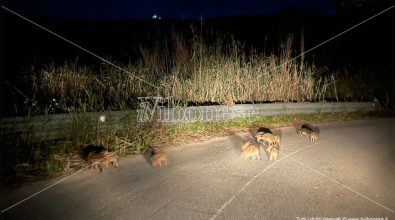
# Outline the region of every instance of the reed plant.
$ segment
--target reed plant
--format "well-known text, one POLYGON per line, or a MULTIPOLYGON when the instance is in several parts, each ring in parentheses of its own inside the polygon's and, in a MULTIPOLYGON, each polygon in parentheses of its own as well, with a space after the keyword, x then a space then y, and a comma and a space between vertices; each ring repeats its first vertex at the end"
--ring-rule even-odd
POLYGON ((315 76, 315 66, 311 64, 300 65, 297 59, 293 59, 292 36, 288 37, 286 41, 280 47, 280 53, 265 56, 252 52, 246 55, 242 43, 233 40, 230 44, 224 45, 222 41, 218 40, 212 45, 205 44, 202 40, 195 38, 188 41, 183 39, 180 35, 175 35, 172 40, 173 48, 155 46, 153 50, 140 47, 141 61, 123 66, 119 64, 126 72, 104 65, 95 71, 89 67, 73 65, 66 62, 63 66, 48 65, 40 73, 38 77, 38 93, 44 96, 55 97, 62 109, 67 112, 77 109, 85 112, 136 108, 137 97, 155 96, 172 97, 175 103, 198 104, 212 103, 217 104, 223 104, 229 96, 235 103, 278 102, 295 102, 318 101, 326 98, 327 87, 333 84, 334 78, 315 76))

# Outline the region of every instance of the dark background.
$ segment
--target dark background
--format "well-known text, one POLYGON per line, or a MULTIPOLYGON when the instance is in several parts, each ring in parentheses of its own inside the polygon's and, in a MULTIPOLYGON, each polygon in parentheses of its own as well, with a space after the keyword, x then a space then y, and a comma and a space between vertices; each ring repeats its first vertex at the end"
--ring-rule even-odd
MULTIPOLYGON (((300 55, 300 33, 303 26, 305 38, 305 51, 386 9, 393 5, 393 1, 350 1, 266 1, 262 4, 257 1, 246 1, 246 5, 236 1, 217 1, 213 3, 202 1, 196 5, 188 4, 181 1, 147 1, 143 4, 135 1, 127 3, 121 1, 110 5, 100 2, 85 1, 81 3, 71 1, 57 4, 51 1, 19 1, 1 3, 36 23, 104 58, 108 58, 121 64, 137 61, 140 57, 139 46, 152 47, 158 42, 163 42, 171 38, 172 33, 181 33, 186 40, 192 37, 191 27, 196 28, 196 33, 209 43, 222 36, 232 37, 243 43, 247 53, 250 48, 254 48, 261 54, 279 53, 279 46, 290 33, 294 36, 294 56, 300 55), (152 15, 157 12, 161 19, 152 19, 152 15)), ((393 8, 386 12, 306 54, 306 59, 318 66, 324 66, 333 72, 347 69, 348 74, 357 74, 360 70, 373 72, 387 90, 393 88, 393 20, 394 12, 393 8)), ((51 63, 62 65, 66 59, 74 62, 78 58, 78 64, 83 65, 98 66, 102 61, 32 24, 1 8, 1 48, 2 88, 4 88, 4 79, 16 85, 23 81, 26 73, 31 68, 39 69, 44 65, 51 63)), ((7 90, 2 89, 2 103, 6 105, 7 90)))

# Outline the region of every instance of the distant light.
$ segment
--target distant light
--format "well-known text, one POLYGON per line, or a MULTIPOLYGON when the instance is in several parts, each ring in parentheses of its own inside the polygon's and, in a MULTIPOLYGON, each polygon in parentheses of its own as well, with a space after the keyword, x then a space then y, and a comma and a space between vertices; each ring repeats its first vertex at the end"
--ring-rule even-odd
POLYGON ((155 13, 152 17, 152 19, 157 20, 159 19, 160 21, 161 17, 156 14, 155 13))

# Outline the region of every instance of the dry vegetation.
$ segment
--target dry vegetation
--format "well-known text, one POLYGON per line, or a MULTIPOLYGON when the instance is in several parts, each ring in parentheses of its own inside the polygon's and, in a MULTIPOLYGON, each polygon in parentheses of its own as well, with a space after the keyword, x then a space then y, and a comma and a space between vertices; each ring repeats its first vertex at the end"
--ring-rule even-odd
POLYGON ((318 101, 324 99, 328 86, 333 85, 335 77, 315 77, 315 65, 301 65, 296 59, 292 59, 292 37, 289 37, 285 43, 281 45, 281 51, 279 55, 272 54, 268 56, 259 55, 255 51, 248 55, 244 54, 242 45, 234 40, 229 45, 225 45, 219 40, 213 45, 205 45, 199 38, 187 42, 177 35, 172 41, 173 49, 169 50, 158 46, 154 49, 140 48, 142 58, 139 63, 125 66, 126 72, 104 65, 95 71, 89 68, 67 63, 62 66, 49 65, 40 72, 35 82, 36 92, 39 96, 55 97, 62 111, 69 112, 74 110, 93 111, 135 108, 137 103, 137 97, 146 96, 153 96, 172 97, 175 103, 192 104, 199 104, 212 103, 223 104, 230 99, 234 102, 241 103, 268 102, 279 101, 283 102, 296 101, 300 102, 309 101, 318 101), (155 85, 154 87, 140 80, 136 76, 155 85))

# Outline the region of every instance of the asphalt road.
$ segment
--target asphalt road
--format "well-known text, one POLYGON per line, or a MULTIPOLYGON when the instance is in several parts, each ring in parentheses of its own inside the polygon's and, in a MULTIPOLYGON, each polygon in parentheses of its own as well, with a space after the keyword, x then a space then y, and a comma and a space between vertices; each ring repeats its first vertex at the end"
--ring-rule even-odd
MULTIPOLYGON (((395 219, 395 127, 394 118, 380 119, 318 124, 321 133, 318 141, 312 143, 305 137, 299 137, 293 127, 272 130, 282 137, 280 155, 277 162, 268 162, 266 153, 261 155, 261 160, 251 161, 240 159, 239 154, 243 140, 252 139, 251 133, 242 133, 224 138, 218 138, 199 144, 193 144, 167 149, 171 165, 164 168, 152 168, 145 156, 131 156, 121 159, 118 168, 110 168, 100 174, 98 170, 87 170, 70 177, 62 182, 11 208, 1 214, 2 219, 186 219, 301 219, 347 218, 382 218, 395 219)), ((2 194, 2 210, 54 183, 57 179, 34 183, 2 194)))

